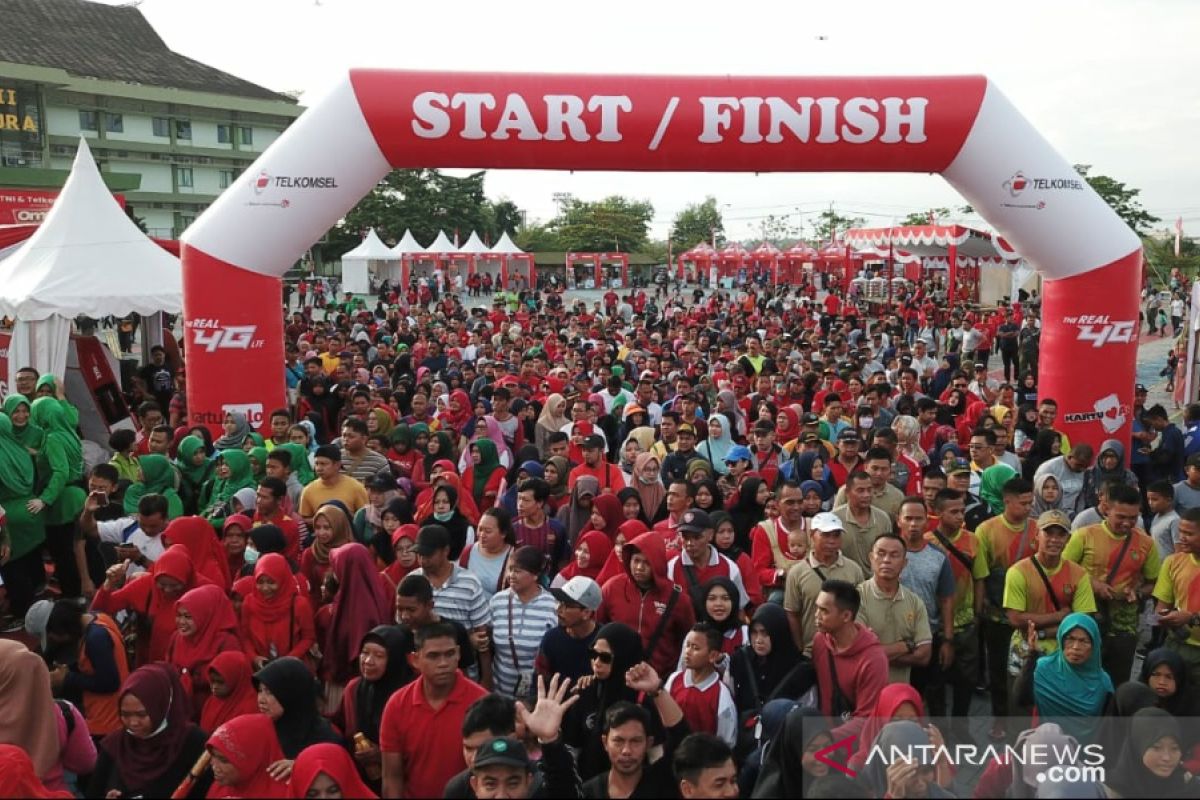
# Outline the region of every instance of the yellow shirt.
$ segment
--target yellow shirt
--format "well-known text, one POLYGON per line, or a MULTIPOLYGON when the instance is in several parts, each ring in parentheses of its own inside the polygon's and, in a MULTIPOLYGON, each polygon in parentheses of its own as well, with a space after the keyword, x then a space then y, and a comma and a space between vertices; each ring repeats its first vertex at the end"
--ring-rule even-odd
POLYGON ((309 521, 321 506, 333 500, 343 502, 352 517, 360 509, 367 505, 369 501, 365 487, 357 480, 345 474, 339 474, 337 482, 331 486, 327 485, 319 478, 306 485, 301 493, 299 515, 309 521))

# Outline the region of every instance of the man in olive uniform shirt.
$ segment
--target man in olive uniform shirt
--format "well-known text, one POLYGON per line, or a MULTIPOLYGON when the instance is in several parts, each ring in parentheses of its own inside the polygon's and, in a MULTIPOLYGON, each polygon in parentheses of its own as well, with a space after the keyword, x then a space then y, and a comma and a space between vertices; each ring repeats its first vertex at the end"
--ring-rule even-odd
POLYGON ((1112 485, 1108 491, 1109 511, 1105 521, 1075 530, 1063 552, 1063 558, 1082 565, 1090 576, 1101 624, 1103 665, 1117 687, 1130 679, 1136 648, 1139 611, 1142 599, 1150 595, 1161 568, 1161 559, 1152 538, 1136 525, 1140 517, 1140 493, 1129 485, 1112 485))

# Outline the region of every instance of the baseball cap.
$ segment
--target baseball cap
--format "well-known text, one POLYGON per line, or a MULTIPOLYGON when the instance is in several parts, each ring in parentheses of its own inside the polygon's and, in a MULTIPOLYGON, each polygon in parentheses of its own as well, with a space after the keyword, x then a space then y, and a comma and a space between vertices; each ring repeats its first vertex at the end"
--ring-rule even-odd
POLYGON ((974 367, 975 371, 987 370, 986 364, 980 363, 975 363, 974 367))
POLYGON ((818 433, 810 431, 803 434, 801 438, 802 443, 816 442, 820 441, 820 437, 818 433))
POLYGON ((692 424, 688 423, 684 423, 679 425, 677 431, 677 435, 685 433, 695 436, 695 430, 692 424))
POLYGON ((581 606, 589 610, 595 611, 601 603, 602 597, 599 585, 592 579, 582 575, 576 575, 561 586, 550 590, 554 597, 560 601, 581 606))
POLYGON ((583 439, 581 446, 582 449, 603 449, 605 444, 603 437, 597 434, 592 434, 583 439))
POLYGON ((683 534, 690 533, 700 533, 713 527, 711 520, 707 513, 699 509, 690 509, 683 514, 678 525, 678 531, 683 534))
POLYGON ((743 445, 735 445, 729 449, 724 459, 725 463, 735 463, 743 460, 748 461, 752 458, 749 448, 743 445))
POLYGON ((55 602, 44 598, 32 604, 27 611, 24 620, 24 627, 27 633, 40 639, 41 652, 45 655, 47 648, 47 635, 46 631, 49 618, 55 602))
POLYGON ((955 458, 946 471, 947 475, 971 471, 970 461, 965 458, 955 458))
POLYGON ((860 441, 860 437, 857 431, 851 428, 849 429, 845 429, 838 434, 837 441, 851 441, 856 442, 860 441))
POLYGON ((1142 393, 1140 394, 1148 393, 1148 389, 1144 384, 1138 383, 1135 387, 1135 393, 1142 393))
POLYGON ((816 530, 825 533, 844 530, 844 524, 841 519, 831 512, 822 512, 815 515, 812 520, 812 527, 816 530))
POLYGON ((816 413, 808 412, 801 417, 801 421, 802 425, 812 425, 819 424, 821 418, 816 413))
POLYGON ((477 752, 472 767, 472 773, 488 767, 497 766, 519 768, 532 770, 532 763, 524 746, 515 737, 502 737, 489 740, 482 745, 477 752))
POLYGON ((1070 532, 1071 528, 1071 522, 1068 516, 1062 511, 1058 509, 1051 509, 1042 513, 1037 520, 1038 529, 1046 529, 1052 527, 1060 527, 1065 531, 1070 532))
POLYGON ((440 525, 426 525, 419 530, 414 550, 419 555, 428 556, 440 549, 450 547, 450 538, 448 530, 440 525))

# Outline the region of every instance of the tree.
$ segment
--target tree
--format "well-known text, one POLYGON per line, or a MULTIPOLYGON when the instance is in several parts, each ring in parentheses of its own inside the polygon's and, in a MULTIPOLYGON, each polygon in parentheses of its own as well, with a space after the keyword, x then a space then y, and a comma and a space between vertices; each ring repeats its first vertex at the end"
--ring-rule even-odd
POLYGON ((649 225, 655 210, 650 202, 632 200, 616 194, 599 201, 582 201, 570 195, 555 196, 560 206, 559 214, 549 223, 549 228, 557 234, 564 250, 585 252, 610 251, 638 252, 647 245, 649 225))
POLYGON ((676 216, 672 224, 669 239, 674 252, 682 253, 702 242, 716 242, 716 247, 722 247, 725 242, 723 219, 715 198, 708 196, 702 203, 689 205, 676 216))
MULTIPOLYGON (((524 223, 523 213, 516 204, 506 198, 489 203, 485 210, 488 220, 488 224, 486 233, 488 240, 493 243, 506 232, 513 233, 519 229, 524 223)), ((481 230, 481 236, 485 234, 481 230)))
POLYGON ((934 224, 938 224, 938 220, 948 217, 952 214, 951 209, 944 207, 938 207, 922 211, 918 211, 910 213, 902 220, 898 224, 902 226, 922 226, 934 224))
POLYGON ((330 233, 325 244, 327 254, 335 257, 355 246, 367 229, 374 228, 382 239, 391 244, 399 240, 407 228, 418 241, 426 245, 435 239, 440 230, 452 237, 457 232, 460 242, 465 241, 472 229, 488 241, 495 242, 504 230, 514 230, 520 224, 522 213, 511 201, 503 200, 493 203, 486 198, 484 191, 485 172, 481 171, 462 178, 452 177, 431 169, 393 171, 356 205, 330 233))
POLYGON ((762 241, 768 242, 781 249, 785 249, 795 243, 801 236, 800 227, 790 222, 790 215, 783 215, 779 216, 772 214, 762 220, 760 232, 762 241))
POLYGON ((1163 238, 1143 237, 1143 253, 1148 273, 1164 285, 1168 284, 1173 269, 1179 269, 1183 275, 1194 277, 1200 273, 1200 246, 1194 240, 1182 238, 1179 257, 1175 256, 1173 234, 1163 238))
POLYGON ((1106 175, 1090 176, 1091 164, 1075 164, 1074 168, 1113 210, 1139 235, 1146 235, 1154 223, 1162 221, 1157 217, 1152 215, 1143 208, 1138 198, 1141 190, 1128 187, 1126 184, 1106 175))
POLYGON ((542 251, 556 252, 565 250, 557 233, 549 228, 545 223, 535 222, 528 224, 524 224, 517 228, 514 238, 514 243, 523 250, 527 252, 542 251))
POLYGON ((839 214, 832 208, 818 213, 817 220, 814 224, 814 231, 817 243, 831 241, 836 233, 843 233, 850 228, 861 226, 865 224, 865 219, 861 217, 846 217, 839 214))

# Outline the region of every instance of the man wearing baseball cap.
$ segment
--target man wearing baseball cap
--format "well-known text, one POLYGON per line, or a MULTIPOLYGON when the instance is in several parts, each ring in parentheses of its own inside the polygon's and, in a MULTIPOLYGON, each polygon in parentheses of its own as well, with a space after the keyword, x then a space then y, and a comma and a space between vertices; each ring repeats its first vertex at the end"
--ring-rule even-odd
POLYGON ((695 429, 691 423, 683 422, 677 428, 677 442, 675 450, 663 459, 661 468, 663 484, 668 485, 674 481, 687 481, 687 465, 690 460, 700 457, 695 448, 697 439, 695 429))
POLYGON ((600 586, 593 580, 583 575, 576 575, 561 585, 550 589, 551 593, 558 602, 557 609, 558 626, 546 632, 542 640, 535 662, 535 673, 548 679, 556 673, 574 680, 591 673, 589 652, 598 632, 595 614, 602 600, 600 586))
POLYGON ((865 463, 860 455, 861 439, 857 431, 853 429, 846 429, 837 435, 837 455, 829 464, 830 476, 835 486, 841 487, 845 485, 850 474, 860 470, 864 469, 865 463))
POLYGON ((689 592, 696 607, 700 607, 700 588, 710 580, 717 577, 729 578, 737 588, 740 596, 738 607, 744 609, 749 603, 749 598, 740 569, 732 560, 717 551, 711 544, 715 533, 714 526, 708 514, 701 509, 693 508, 687 510, 680 518, 677 530, 683 541, 683 552, 669 561, 667 567, 667 574, 674 584, 689 592))
POLYGON ((596 478, 600 485, 600 493, 605 494, 614 494, 626 487, 625 475, 616 464, 609 463, 605 457, 605 440, 599 435, 594 433, 584 438, 580 446, 583 456, 583 463, 572 469, 569 474, 568 486, 573 489, 580 477, 589 476, 596 478))
POLYGON ((580 694, 567 695, 572 681, 555 676, 549 681, 538 678, 537 703, 531 713, 518 703, 517 714, 529 737, 536 738, 541 748, 541 758, 535 763, 520 740, 510 736, 494 738, 483 743, 476 753, 470 772, 470 787, 476 798, 506 798, 521 799, 533 797, 535 767, 540 773, 542 781, 536 797, 582 797, 582 787, 575 765, 574 758, 561 739, 562 718, 567 710, 578 701, 580 694))
MULTIPOLYGON (((1014 563, 1006 573, 1003 602, 1005 612, 1013 629, 1010 648, 1009 664, 1016 653, 1024 667, 1024 685, 1032 686, 1032 672, 1037 658, 1058 650, 1056 634, 1059 624, 1071 613, 1097 614, 1097 606, 1092 584, 1085 568, 1062 557, 1070 536, 1071 521, 1062 510, 1052 509, 1041 514, 1036 521, 1038 531, 1037 552, 1014 563)), ((1031 691, 1024 697, 1017 696, 1009 687, 1014 714, 1018 708, 1025 714, 1032 705, 1031 691)))
POLYGON ((814 627, 811 622, 815 615, 817 597, 825 580, 842 580, 856 586, 866 579, 865 572, 858 563, 844 556, 841 549, 845 526, 840 518, 831 512, 820 512, 812 518, 809 552, 804 559, 789 570, 785 579, 784 606, 794 641, 806 655, 811 655, 814 627))

